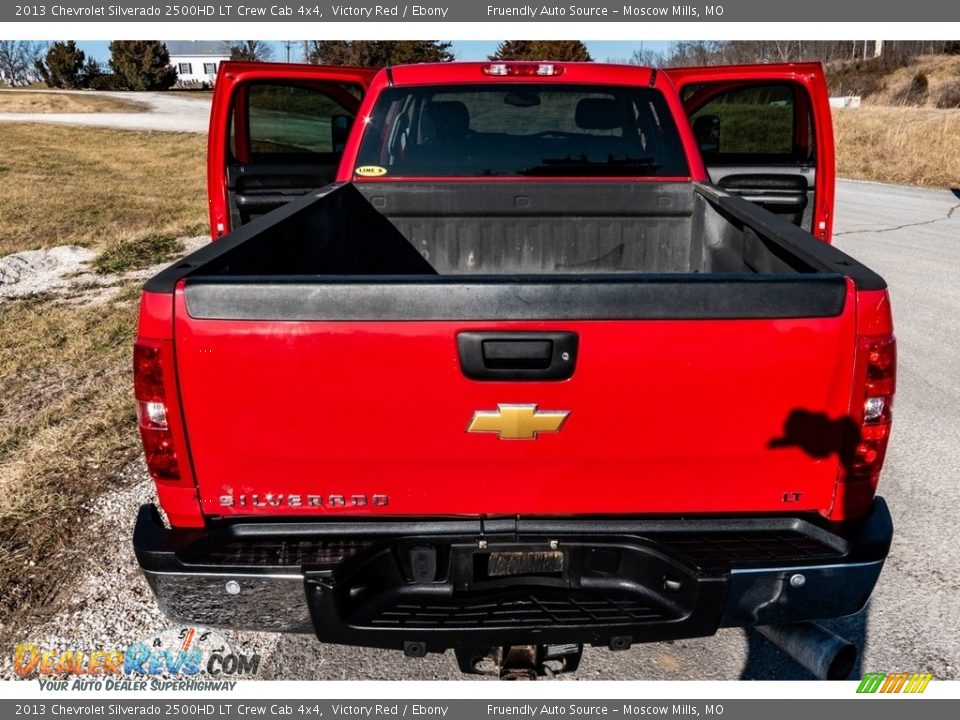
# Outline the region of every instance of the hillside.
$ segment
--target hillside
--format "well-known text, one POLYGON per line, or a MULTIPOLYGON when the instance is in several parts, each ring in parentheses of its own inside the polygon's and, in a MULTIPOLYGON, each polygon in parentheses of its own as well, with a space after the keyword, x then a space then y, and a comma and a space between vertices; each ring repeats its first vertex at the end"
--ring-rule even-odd
POLYGON ((960 55, 923 55, 912 59, 886 57, 827 63, 826 70, 832 96, 858 95, 863 98, 862 108, 833 110, 837 152, 837 171, 840 176, 930 187, 960 188, 960 55))
POLYGON ((960 55, 923 55, 912 59, 906 59, 885 57, 827 63, 826 67, 832 96, 859 95, 866 104, 873 105, 924 107, 943 109, 960 108, 960 55))

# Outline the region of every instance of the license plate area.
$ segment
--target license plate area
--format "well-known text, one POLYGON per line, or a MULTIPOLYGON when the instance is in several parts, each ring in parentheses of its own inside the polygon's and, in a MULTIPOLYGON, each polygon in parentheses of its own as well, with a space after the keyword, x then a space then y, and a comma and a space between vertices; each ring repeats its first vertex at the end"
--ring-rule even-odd
POLYGON ((476 581, 498 578, 519 577, 562 577, 565 566, 565 557, 563 551, 545 550, 510 550, 508 551, 494 551, 487 554, 477 553, 474 558, 476 581))

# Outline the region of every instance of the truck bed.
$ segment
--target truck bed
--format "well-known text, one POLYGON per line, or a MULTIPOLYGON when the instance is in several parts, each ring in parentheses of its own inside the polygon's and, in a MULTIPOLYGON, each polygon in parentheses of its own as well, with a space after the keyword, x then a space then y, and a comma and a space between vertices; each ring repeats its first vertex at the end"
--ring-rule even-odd
MULTIPOLYGON (((191 256, 179 270, 189 267, 192 275, 231 277, 260 276, 504 275, 646 273, 675 274, 802 274, 836 272, 875 284, 883 282, 862 265, 792 225, 714 187, 687 183, 524 182, 333 184, 237 230, 230 237, 191 256)), ((177 272, 159 276, 161 281, 177 272)))
POLYGON ((475 183, 402 183, 330 186, 253 222, 155 277, 145 289, 168 293, 178 279, 189 276, 187 299, 192 317, 277 320, 368 320, 513 319, 806 317, 838 314, 843 303, 846 276, 863 289, 884 288, 883 280, 857 261, 746 201, 710 187, 680 183, 637 184, 494 182, 479 186, 475 183), (324 292, 304 292, 304 286, 324 285, 324 292))

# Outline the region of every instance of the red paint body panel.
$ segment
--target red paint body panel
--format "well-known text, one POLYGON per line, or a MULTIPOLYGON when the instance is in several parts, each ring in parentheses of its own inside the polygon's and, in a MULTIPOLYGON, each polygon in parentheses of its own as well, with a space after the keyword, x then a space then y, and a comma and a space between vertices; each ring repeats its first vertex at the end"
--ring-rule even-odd
POLYGON ((857 303, 851 284, 842 316, 806 320, 497 322, 271 322, 190 319, 181 293, 176 302, 176 336, 179 379, 203 508, 206 514, 245 514, 534 515, 826 511, 831 503, 838 471, 836 455, 817 459, 794 447, 772 447, 792 410, 801 409, 835 418, 848 414, 857 303), (467 380, 459 366, 455 336, 461 330, 533 330, 570 330, 580 334, 579 364, 571 380, 560 382, 482 382, 467 380), (541 409, 571 411, 563 431, 526 442, 464 432, 475 410, 495 410, 498 403, 537 403, 541 409), (221 507, 220 495, 388 495, 387 506, 351 508, 221 507), (783 494, 801 492, 800 501, 785 508, 783 494))

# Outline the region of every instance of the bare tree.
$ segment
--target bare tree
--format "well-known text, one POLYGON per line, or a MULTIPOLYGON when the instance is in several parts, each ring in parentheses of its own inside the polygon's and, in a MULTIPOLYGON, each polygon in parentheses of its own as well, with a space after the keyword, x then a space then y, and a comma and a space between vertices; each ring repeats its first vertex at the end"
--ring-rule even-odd
POLYGON ((919 55, 926 53, 960 53, 960 43, 948 41, 893 41, 889 42, 857 40, 808 40, 804 41, 788 40, 763 40, 759 41, 686 41, 672 43, 662 59, 663 66, 674 66, 811 61, 818 61, 825 64, 838 62, 871 63, 879 67, 894 68, 906 65, 919 55))
POLYGON ((635 49, 632 53, 628 61, 629 64, 650 67, 656 67, 664 64, 664 57, 662 53, 649 49, 635 49))
POLYGON ((261 61, 266 61, 271 59, 273 54, 273 49, 269 44, 264 41, 258 40, 242 40, 238 41, 230 41, 226 44, 232 60, 261 61))
POLYGON ((27 41, 0 40, 0 79, 7 84, 14 86, 20 86, 28 84, 36 72, 36 63, 40 61, 45 49, 43 43, 27 41))

